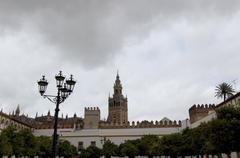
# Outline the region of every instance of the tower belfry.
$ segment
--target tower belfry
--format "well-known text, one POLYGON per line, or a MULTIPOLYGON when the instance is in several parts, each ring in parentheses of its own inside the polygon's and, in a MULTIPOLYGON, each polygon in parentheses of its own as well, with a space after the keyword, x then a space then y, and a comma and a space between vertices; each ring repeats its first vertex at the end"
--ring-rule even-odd
POLYGON ((128 122, 128 103, 127 98, 123 96, 122 91, 122 86, 118 72, 116 78, 114 85, 114 93, 112 97, 109 96, 109 100, 108 110, 109 112, 107 121, 111 123, 124 124, 128 122))

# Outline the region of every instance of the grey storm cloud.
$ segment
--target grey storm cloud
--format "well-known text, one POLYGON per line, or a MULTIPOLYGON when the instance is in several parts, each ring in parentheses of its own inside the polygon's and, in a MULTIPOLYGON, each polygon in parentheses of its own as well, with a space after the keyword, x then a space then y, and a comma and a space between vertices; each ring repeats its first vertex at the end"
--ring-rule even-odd
POLYGON ((239 42, 240 38, 240 0, 156 0, 130 0, 100 0, 96 1, 88 0, 71 1, 59 0, 0 0, 0 103, 5 112, 13 111, 19 103, 23 112, 35 117, 35 112, 45 113, 49 110, 54 111, 54 105, 39 96, 36 83, 43 73, 50 83, 47 92, 54 95, 55 89, 54 75, 61 69, 68 77, 71 73, 78 80, 73 94, 61 107, 61 113, 72 115, 76 112, 82 116, 84 106, 100 106, 102 119, 107 116, 108 93, 112 94, 116 72, 118 68, 124 89, 123 93, 128 95, 130 120, 159 119, 163 116, 181 119, 186 118, 188 109, 192 104, 205 103, 218 103, 214 97, 214 87, 223 81, 230 82, 236 79, 236 89, 240 89, 238 84, 239 73, 236 68, 240 66, 239 42))
POLYGON ((128 41, 132 37, 139 39, 143 39, 149 35, 151 29, 157 24, 161 24, 174 22, 180 18, 185 19, 185 18, 194 20, 197 22, 202 19, 214 17, 230 16, 239 11, 240 1, 236 0, 197 0, 187 0, 183 1, 179 0, 149 0, 143 0, 123 1, 111 0, 95 1, 91 0, 85 1, 76 1, 54 0, 49 1, 27 0, 10 0, 8 1, 0 0, 0 31, 2 35, 10 29, 18 31, 23 30, 32 30, 39 33, 42 37, 44 42, 49 45, 54 46, 59 53, 61 58, 63 58, 67 61, 73 61, 81 64, 87 68, 91 68, 103 65, 116 55, 122 51, 123 47, 128 41))

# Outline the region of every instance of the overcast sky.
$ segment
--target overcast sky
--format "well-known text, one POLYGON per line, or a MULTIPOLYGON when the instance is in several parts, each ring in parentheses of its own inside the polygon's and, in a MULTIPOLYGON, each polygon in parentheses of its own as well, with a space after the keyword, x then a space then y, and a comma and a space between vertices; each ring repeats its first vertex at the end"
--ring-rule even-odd
POLYGON ((60 107, 60 114, 72 116, 75 112, 79 116, 83 117, 84 107, 97 106, 101 109, 101 118, 107 118, 108 95, 113 93, 113 85, 118 69, 123 87, 123 93, 128 96, 128 110, 129 120, 159 120, 165 117, 178 120, 186 119, 188 115, 188 109, 194 104, 201 104, 218 103, 222 100, 214 98, 214 90, 216 85, 225 81, 231 83, 239 91, 240 77, 239 71, 240 63, 240 0, 234 0, 130 0, 86 0, 73 1, 57 0, 7 0, 0 0, 0 106, 6 114, 15 109, 19 103, 22 112, 34 117, 37 111, 39 115, 46 114, 49 109, 53 115, 55 105, 40 96, 38 92, 37 83, 43 73, 49 81, 47 93, 54 95, 56 91, 54 77, 61 69, 66 76, 73 74, 77 82, 74 92, 60 107))

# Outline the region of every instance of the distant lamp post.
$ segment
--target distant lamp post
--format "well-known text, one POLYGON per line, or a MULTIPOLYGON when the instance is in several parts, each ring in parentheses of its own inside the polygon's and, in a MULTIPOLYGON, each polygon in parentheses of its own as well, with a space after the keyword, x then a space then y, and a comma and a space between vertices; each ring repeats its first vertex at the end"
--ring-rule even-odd
POLYGON ((69 79, 64 79, 66 78, 62 75, 62 71, 60 71, 58 75, 55 76, 57 88, 57 95, 46 95, 44 94, 46 91, 48 83, 44 76, 42 76, 42 77, 38 82, 39 93, 45 98, 46 98, 55 104, 56 104, 56 106, 54 118, 54 129, 52 147, 52 153, 51 157, 54 158, 55 158, 56 154, 56 146, 58 137, 57 132, 58 119, 59 105, 60 104, 65 101, 65 100, 73 91, 76 82, 73 78, 73 75, 71 75, 69 79))
POLYGON ((105 143, 107 140, 105 136, 100 140, 101 142, 101 144, 105 144, 105 143))

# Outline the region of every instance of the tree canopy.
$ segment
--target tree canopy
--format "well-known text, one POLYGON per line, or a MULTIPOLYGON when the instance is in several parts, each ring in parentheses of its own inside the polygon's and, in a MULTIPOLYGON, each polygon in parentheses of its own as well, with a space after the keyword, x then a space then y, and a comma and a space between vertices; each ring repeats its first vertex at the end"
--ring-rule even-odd
MULTIPOLYGON (((100 149, 94 145, 91 145, 85 149, 81 150, 80 156, 83 158, 99 158, 102 154, 107 158, 114 156, 127 156, 132 158, 138 155, 144 155, 150 157, 161 155, 169 156, 175 158, 179 156, 196 155, 204 156, 205 154, 218 155, 225 152, 230 158, 230 153, 233 151, 240 151, 240 107, 224 107, 216 110, 218 118, 207 123, 204 123, 193 129, 186 129, 181 132, 160 137, 155 135, 146 135, 139 139, 133 140, 128 140, 118 146, 109 140, 104 143, 102 149, 100 149)), ((18 131, 13 127, 9 126, 8 128, 4 129, 0 135, 0 157, 4 155, 15 155, 16 157, 25 156, 33 157, 34 155, 38 155, 42 157, 49 157, 51 154, 51 148, 52 142, 50 137, 35 137, 30 130, 26 129, 18 131)), ((58 151, 58 155, 66 157, 71 157, 78 154, 75 147, 65 140, 60 140, 57 147, 58 151)))
POLYGON ((229 97, 232 96, 235 91, 231 84, 229 84, 225 82, 222 83, 216 86, 216 92, 215 96, 218 98, 223 98, 225 102, 225 100, 229 97))
POLYGON ((118 146, 112 142, 108 140, 103 144, 102 153, 101 151, 102 155, 103 155, 107 158, 111 158, 109 157, 114 156, 120 155, 119 154, 118 146))
MULTIPOLYGON (((52 143, 51 138, 47 137, 35 137, 30 129, 23 129, 18 131, 17 129, 12 126, 10 126, 5 129, 4 129, 0 135, 0 157, 4 155, 15 155, 15 157, 26 156, 32 157, 37 155, 43 157, 49 157, 51 154, 51 149, 52 143)), ((76 155, 77 155, 76 148, 67 141, 62 141, 61 139, 57 147, 59 149, 57 154, 66 157, 70 157, 76 155)))

